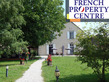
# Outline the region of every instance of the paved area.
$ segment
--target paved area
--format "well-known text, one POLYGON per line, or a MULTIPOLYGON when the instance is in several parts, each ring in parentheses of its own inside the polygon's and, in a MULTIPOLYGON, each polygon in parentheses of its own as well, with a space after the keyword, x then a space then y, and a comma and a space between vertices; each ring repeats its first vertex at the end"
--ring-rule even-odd
POLYGON ((41 71, 42 63, 45 59, 46 58, 48 57, 46 56, 42 56, 44 57, 40 57, 42 58, 32 64, 29 68, 23 75, 22 77, 15 81, 16 82, 44 82, 43 79, 42 75, 41 77, 42 69, 41 71))

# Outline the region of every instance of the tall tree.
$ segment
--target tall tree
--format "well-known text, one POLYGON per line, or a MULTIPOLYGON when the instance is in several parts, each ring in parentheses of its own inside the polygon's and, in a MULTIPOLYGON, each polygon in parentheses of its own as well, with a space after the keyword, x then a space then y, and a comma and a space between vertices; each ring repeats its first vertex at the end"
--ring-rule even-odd
POLYGON ((56 31, 58 34, 61 34, 59 33, 58 32, 60 32, 64 27, 65 19, 63 15, 63 11, 64 11, 62 7, 63 1, 61 0, 24 0, 24 5, 25 9, 24 13, 24 17, 26 21, 26 25, 25 26, 24 25, 22 29, 24 33, 25 37, 25 39, 29 42, 31 46, 39 48, 37 47, 40 45, 42 45, 46 43, 47 42, 52 41, 55 37, 57 35, 54 35, 56 31))
POLYGON ((106 82, 105 77, 105 72, 109 66, 109 29, 103 27, 99 27, 101 28, 95 29, 93 30, 93 34, 89 31, 88 31, 84 33, 82 32, 79 34, 78 35, 79 44, 77 46, 77 54, 81 55, 79 56, 79 60, 83 62, 81 63, 87 63, 87 66, 92 68, 93 69, 95 74, 97 74, 98 78, 99 78, 99 82, 106 82))
POLYGON ((22 38, 23 33, 21 29, 21 25, 26 23, 25 22, 25 21, 22 15, 22 13, 24 10, 23 3, 22 5, 21 0, 0 0, 0 54, 6 53, 4 54, 11 55, 13 53, 17 53, 22 51, 22 48, 25 48, 26 49, 27 42, 26 42, 22 40, 23 36, 22 38))

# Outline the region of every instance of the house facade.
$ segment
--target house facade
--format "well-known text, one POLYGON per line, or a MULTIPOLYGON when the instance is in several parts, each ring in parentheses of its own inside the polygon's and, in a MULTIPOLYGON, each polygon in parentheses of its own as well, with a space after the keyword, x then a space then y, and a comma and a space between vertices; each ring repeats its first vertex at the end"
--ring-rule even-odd
POLYGON ((76 46, 75 44, 79 41, 76 39, 76 35, 81 29, 73 23, 69 22, 65 24, 65 26, 66 28, 62 30, 62 32, 61 36, 57 36, 57 38, 52 41, 52 42, 44 44, 45 45, 39 46, 39 50, 37 51, 39 51, 39 55, 42 56, 50 54, 55 54, 60 55, 58 54, 70 55, 74 55, 74 50, 76 46))

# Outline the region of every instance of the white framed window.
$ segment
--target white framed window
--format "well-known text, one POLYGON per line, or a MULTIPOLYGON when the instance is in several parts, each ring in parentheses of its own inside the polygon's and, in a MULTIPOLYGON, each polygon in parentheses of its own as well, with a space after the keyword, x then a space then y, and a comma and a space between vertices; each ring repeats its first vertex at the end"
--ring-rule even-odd
POLYGON ((72 39, 76 38, 76 31, 68 31, 67 33, 67 37, 68 39, 72 39))
POLYGON ((74 39, 74 31, 70 31, 72 32, 69 32, 69 36, 70 38, 68 39, 74 39))

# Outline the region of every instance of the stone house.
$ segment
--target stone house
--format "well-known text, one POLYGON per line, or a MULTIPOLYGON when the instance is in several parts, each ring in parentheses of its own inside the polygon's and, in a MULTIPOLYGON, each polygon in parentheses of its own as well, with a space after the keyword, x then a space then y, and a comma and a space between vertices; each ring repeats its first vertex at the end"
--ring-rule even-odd
POLYGON ((39 50, 37 51, 39 51, 39 55, 42 56, 50 54, 62 54, 63 53, 65 55, 73 55, 74 53, 74 48, 76 47, 75 43, 79 41, 76 39, 76 36, 77 32, 81 31, 81 29, 73 23, 71 22, 69 22, 65 24, 65 27, 67 27, 62 30, 63 34, 62 32, 61 36, 57 36, 57 39, 54 39, 52 42, 44 44, 45 45, 39 46, 39 50))

